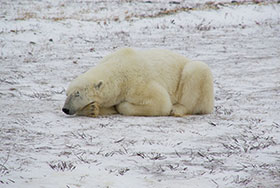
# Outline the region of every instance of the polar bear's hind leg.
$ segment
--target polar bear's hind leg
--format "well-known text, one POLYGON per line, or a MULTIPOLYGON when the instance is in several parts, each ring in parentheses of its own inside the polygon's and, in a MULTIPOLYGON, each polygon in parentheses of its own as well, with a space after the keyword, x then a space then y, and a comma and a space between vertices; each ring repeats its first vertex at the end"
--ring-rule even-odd
MULTIPOLYGON (((117 105, 117 111, 122 114, 124 115, 141 116, 165 116, 170 114, 171 109, 172 105, 169 94, 168 93, 163 87, 158 84, 154 82, 150 82, 144 90, 137 94, 138 98, 137 97, 129 98, 125 101, 117 105)), ((141 87, 139 88, 143 88, 145 87, 141 87)))
POLYGON ((190 62, 186 64, 182 73, 181 80, 179 86, 179 102, 172 107, 171 115, 177 116, 181 116, 189 114, 207 114, 213 111, 214 102, 213 85, 213 81, 212 74, 209 68, 205 63, 199 62, 190 62))

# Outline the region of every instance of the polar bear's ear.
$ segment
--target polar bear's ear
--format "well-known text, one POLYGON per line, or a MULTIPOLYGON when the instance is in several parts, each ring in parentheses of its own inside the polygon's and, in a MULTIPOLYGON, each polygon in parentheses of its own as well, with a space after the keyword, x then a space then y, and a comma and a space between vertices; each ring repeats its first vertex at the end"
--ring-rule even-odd
POLYGON ((96 84, 94 84, 94 88, 97 90, 99 90, 102 86, 103 85, 103 81, 101 80, 96 84))

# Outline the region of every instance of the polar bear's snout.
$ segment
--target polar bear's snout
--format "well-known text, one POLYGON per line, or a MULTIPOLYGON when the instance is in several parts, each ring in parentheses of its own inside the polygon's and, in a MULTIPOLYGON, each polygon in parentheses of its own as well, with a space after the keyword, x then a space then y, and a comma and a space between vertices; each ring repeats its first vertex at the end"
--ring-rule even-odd
POLYGON ((62 106, 62 110, 65 114, 69 115, 73 115, 76 114, 86 106, 91 103, 91 102, 87 96, 86 98, 86 92, 83 92, 86 90, 81 89, 79 90, 77 90, 68 95, 66 99, 63 108, 62 106))
POLYGON ((62 108, 62 110, 64 113, 69 115, 70 114, 70 110, 66 108, 62 108))
POLYGON ((76 109, 73 103, 74 100, 72 99, 74 99, 72 94, 69 96, 68 96, 66 100, 62 109, 63 112, 68 115, 74 115, 76 112, 75 108, 76 109))

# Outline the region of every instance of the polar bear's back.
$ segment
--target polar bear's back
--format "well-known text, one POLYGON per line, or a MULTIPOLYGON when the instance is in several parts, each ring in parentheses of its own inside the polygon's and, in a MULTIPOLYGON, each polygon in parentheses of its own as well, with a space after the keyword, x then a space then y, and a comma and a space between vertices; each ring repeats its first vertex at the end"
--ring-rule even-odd
POLYGON ((116 70, 132 82, 145 82, 153 80, 159 82, 167 87, 167 88, 177 86, 180 76, 185 65, 188 61, 188 59, 179 54, 172 52, 168 50, 160 49, 136 50, 129 48, 123 48, 118 50, 112 54, 105 57, 100 64, 104 64, 108 68, 109 66, 112 71, 116 70))
POLYGON ((151 81, 155 81, 159 83, 168 90, 169 94, 174 93, 179 83, 181 74, 185 65, 189 60, 181 55, 168 50, 160 49, 136 50, 129 48, 123 48, 103 58, 99 66, 102 67, 101 70, 106 70, 112 72, 107 75, 114 75, 114 77, 122 77, 129 81, 130 85, 137 85, 146 84, 151 81))
POLYGON ((160 49, 136 50, 129 48, 123 48, 105 57, 101 62, 101 64, 105 64, 107 68, 108 67, 115 69, 132 72, 141 72, 141 74, 150 77, 150 76, 163 78, 164 77, 172 76, 177 75, 182 71, 184 66, 188 61, 188 59, 179 54, 172 52, 168 50, 160 49))
POLYGON ((163 64, 161 63, 170 64, 185 64, 188 60, 188 59, 181 55, 168 50, 163 49, 159 49, 135 50, 131 48, 122 48, 113 53, 109 55, 108 55, 102 59, 101 63, 110 63, 115 62, 115 63, 121 60, 123 62, 127 62, 131 63, 136 61, 127 61, 127 60, 138 58, 142 59, 145 58, 149 63, 150 64, 163 64))

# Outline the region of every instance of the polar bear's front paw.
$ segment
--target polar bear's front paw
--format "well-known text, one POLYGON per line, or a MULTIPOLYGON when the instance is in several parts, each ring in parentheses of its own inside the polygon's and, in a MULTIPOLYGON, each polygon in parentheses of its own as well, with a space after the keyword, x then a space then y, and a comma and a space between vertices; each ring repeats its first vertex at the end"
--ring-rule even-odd
POLYGON ((173 105, 172 108, 171 112, 170 113, 171 116, 181 117, 185 115, 185 111, 186 111, 184 106, 180 104, 175 104, 177 105, 173 105))
POLYGON ((99 105, 98 107, 97 103, 93 102, 95 103, 91 103, 89 106, 90 109, 89 110, 90 113, 89 114, 90 117, 97 117, 99 114, 99 105))
POLYGON ((117 111, 121 114, 126 115, 132 115, 132 110, 133 112, 132 108, 133 110, 133 105, 131 105, 131 104, 127 102, 123 102, 119 104, 116 106, 117 111))
POLYGON ((81 110, 77 112, 77 115, 84 116, 93 117, 97 117, 99 114, 99 106, 96 102, 92 102, 94 103, 89 104, 86 106, 81 110))

